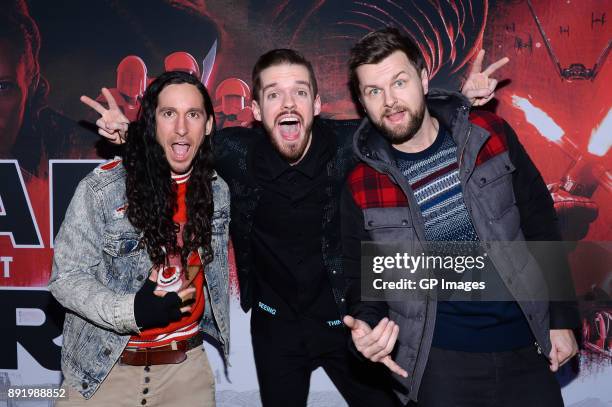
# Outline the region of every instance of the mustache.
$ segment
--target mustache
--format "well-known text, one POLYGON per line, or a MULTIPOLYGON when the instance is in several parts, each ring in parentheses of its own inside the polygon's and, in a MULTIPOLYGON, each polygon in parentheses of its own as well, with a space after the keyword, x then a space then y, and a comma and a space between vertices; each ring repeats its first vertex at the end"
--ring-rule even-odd
POLYGON ((301 114, 294 110, 286 110, 281 112, 276 116, 275 121, 277 121, 282 117, 288 115, 292 115, 298 117, 302 123, 304 121, 303 117, 301 114))
POLYGON ((400 112, 407 112, 411 114, 412 114, 412 112, 408 107, 401 105, 397 105, 391 108, 386 107, 383 113, 384 116, 400 112))

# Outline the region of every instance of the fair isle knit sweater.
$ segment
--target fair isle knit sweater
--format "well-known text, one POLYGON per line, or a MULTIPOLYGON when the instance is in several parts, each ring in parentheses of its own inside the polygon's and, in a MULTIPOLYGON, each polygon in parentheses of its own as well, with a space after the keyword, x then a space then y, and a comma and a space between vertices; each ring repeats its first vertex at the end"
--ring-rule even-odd
MULTIPOLYGON (((408 181, 412 188, 423 217, 425 226, 425 234, 427 241, 461 242, 468 241, 476 242, 479 240, 464 202, 458 172, 457 147, 447 130, 441 127, 434 143, 426 149, 417 153, 406 153, 393 149, 397 166, 408 181)), ((459 351, 478 352, 500 352, 528 346, 533 343, 533 337, 523 314, 516 301, 440 301, 437 308, 436 321, 432 346, 459 351)), ((491 264, 488 263, 487 284, 494 285, 505 294, 509 295, 491 264)))

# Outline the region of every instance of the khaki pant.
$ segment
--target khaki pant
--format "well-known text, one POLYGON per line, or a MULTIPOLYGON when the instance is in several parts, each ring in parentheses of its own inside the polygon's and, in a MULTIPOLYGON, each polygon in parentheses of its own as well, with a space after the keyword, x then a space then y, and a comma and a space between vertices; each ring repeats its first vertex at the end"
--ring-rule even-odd
POLYGON ((62 388, 66 388, 68 399, 57 401, 56 406, 60 407, 79 406, 95 407, 126 406, 192 406, 215 407, 215 390, 214 377, 205 352, 201 347, 197 347, 187 352, 187 359, 180 364, 158 365, 150 366, 146 372, 146 367, 115 364, 106 378, 91 398, 87 400, 76 390, 63 383, 62 388))

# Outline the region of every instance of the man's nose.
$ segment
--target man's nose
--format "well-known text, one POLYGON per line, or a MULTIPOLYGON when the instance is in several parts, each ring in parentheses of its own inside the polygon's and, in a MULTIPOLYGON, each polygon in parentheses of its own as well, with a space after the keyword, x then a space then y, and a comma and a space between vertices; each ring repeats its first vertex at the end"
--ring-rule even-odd
POLYGON ((292 94, 288 93, 289 94, 285 94, 283 101, 283 106, 285 109, 292 110, 295 106, 295 102, 294 98, 292 94))
POLYGON ((187 122, 185 117, 183 116, 179 116, 176 121, 175 124, 175 131, 177 135, 184 136, 187 134, 187 122))
POLYGON ((390 89, 384 92, 384 97, 385 107, 391 108, 397 103, 397 99, 391 90, 390 89))

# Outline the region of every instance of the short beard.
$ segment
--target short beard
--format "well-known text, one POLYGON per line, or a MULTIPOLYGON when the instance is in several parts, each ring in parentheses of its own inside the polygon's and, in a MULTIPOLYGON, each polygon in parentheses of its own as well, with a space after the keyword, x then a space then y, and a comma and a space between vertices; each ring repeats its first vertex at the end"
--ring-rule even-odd
MULTIPOLYGON (((384 118, 382 118, 378 121, 371 120, 374 125, 391 144, 395 145, 402 144, 410 140, 418 131, 421 127, 424 119, 425 111, 425 104, 421 103, 416 112, 406 107, 401 107, 395 110, 404 110, 409 116, 409 121, 406 127, 393 129, 388 127, 384 124, 384 118)), ((385 114, 391 113, 386 110, 385 114)))
POLYGON ((269 136, 271 142, 276 151, 280 154, 282 158, 286 160, 289 164, 293 164, 302 159, 306 149, 309 144, 309 141, 312 136, 311 132, 313 125, 313 121, 311 121, 306 128, 304 126, 305 136, 301 143, 288 146, 281 141, 283 140, 278 140, 271 135, 273 130, 264 125, 265 128, 269 136))

